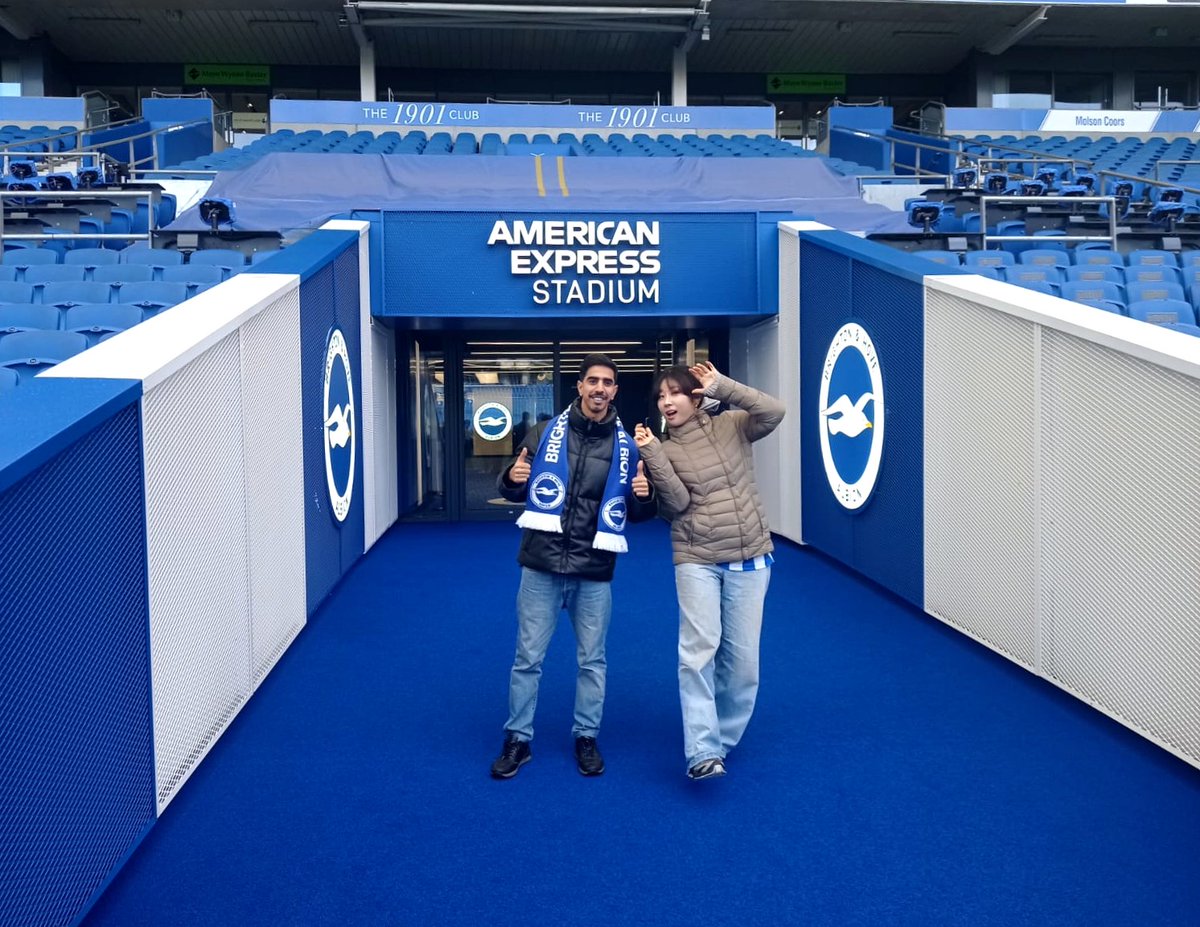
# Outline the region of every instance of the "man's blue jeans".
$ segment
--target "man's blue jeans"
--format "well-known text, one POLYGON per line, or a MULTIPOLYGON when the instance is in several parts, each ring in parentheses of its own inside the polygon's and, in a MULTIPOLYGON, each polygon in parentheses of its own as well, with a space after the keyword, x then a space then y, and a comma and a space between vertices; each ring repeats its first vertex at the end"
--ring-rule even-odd
POLYGON ((685 754, 689 768, 706 759, 722 758, 740 741, 754 708, 759 681, 759 647, 764 601, 772 569, 742 572, 726 570, 717 565, 684 563, 674 566, 680 614, 679 651, 679 685, 683 721, 685 754))
POLYGON ((523 567, 517 601, 518 632, 515 658, 510 677, 508 733, 520 740, 531 741, 542 664, 562 610, 567 610, 575 631, 578 669, 574 713, 573 736, 597 737, 602 715, 606 681, 605 641, 611 614, 611 583, 543 572, 523 567))

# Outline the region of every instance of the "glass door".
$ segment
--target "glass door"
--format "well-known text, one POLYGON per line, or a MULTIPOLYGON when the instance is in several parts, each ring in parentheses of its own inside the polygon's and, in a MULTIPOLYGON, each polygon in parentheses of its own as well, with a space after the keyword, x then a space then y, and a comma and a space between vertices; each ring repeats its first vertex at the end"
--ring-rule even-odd
POLYGON ((464 490, 462 500, 463 517, 513 516, 523 507, 504 500, 496 490, 497 477, 529 429, 539 421, 550 418, 558 411, 554 391, 555 347, 554 342, 470 341, 464 347, 462 358, 462 417, 464 490))

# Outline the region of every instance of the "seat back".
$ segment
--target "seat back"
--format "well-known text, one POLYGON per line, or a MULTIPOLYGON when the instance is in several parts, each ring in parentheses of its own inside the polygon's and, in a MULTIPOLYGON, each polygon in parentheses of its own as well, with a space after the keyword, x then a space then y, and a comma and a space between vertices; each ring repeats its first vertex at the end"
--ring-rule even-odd
POLYGON ((1132 301, 1127 306, 1129 317, 1156 324, 1168 322, 1182 322, 1195 325, 1196 317, 1191 304, 1181 299, 1164 298, 1132 301))
POLYGON ((22 331, 0 339, 0 365, 15 370, 22 380, 35 375, 39 372, 83 351, 88 347, 87 339, 79 333, 63 331, 22 331))
POLYGON ((77 304, 109 302, 111 298, 111 288, 109 283, 90 281, 80 282, 53 282, 45 285, 42 290, 42 304, 53 305, 63 309, 77 304))
POLYGON ((69 308, 63 314, 62 324, 64 330, 81 333, 88 339, 89 346, 95 344, 104 335, 126 330, 142 321, 143 313, 137 306, 108 303, 80 305, 69 308))
POLYGON ((23 331, 40 330, 59 330, 61 311, 52 306, 38 305, 9 305, 0 305, 0 337, 23 331))

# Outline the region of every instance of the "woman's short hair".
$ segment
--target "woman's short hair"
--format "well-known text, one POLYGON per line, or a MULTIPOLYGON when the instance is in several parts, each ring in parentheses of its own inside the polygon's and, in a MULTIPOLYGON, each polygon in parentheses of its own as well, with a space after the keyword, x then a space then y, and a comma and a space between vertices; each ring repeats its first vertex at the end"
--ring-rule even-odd
POLYGON ((678 386, 681 391, 692 397, 697 390, 702 390, 701 383, 686 365, 676 365, 660 372, 653 382, 650 395, 652 403, 656 400, 661 391, 663 384, 667 382, 672 382, 678 386))

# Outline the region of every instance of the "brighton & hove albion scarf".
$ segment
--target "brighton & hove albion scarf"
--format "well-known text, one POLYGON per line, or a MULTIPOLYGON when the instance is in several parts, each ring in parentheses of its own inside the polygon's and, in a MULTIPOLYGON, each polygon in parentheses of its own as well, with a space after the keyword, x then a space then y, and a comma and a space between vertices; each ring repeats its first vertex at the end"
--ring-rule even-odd
MULTIPOLYGON (((567 446, 570 406, 544 430, 534 459, 528 484, 526 506, 517 523, 522 528, 558 533, 562 532, 561 515, 566 498, 569 475, 567 446)), ((626 498, 639 457, 636 446, 624 429, 618 416, 615 421, 613 454, 604 490, 593 548, 622 553, 629 548, 623 534, 628 514, 626 498)))

